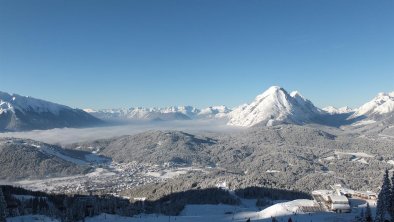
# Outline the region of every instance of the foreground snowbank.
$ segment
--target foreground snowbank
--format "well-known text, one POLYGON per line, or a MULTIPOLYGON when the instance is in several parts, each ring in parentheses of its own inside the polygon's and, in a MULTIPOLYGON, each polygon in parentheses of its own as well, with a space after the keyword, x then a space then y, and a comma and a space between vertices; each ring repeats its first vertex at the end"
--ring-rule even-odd
POLYGON ((40 215, 26 215, 22 216, 7 218, 6 221, 8 222, 59 222, 58 220, 50 218, 46 216, 40 215))
POLYGON ((273 205, 263 210, 259 213, 259 218, 262 219, 274 217, 289 216, 291 216, 297 214, 303 214, 303 213, 300 208, 302 206, 316 206, 316 205, 315 201, 311 200, 307 200, 301 199, 303 200, 296 200, 288 202, 281 203, 273 205))

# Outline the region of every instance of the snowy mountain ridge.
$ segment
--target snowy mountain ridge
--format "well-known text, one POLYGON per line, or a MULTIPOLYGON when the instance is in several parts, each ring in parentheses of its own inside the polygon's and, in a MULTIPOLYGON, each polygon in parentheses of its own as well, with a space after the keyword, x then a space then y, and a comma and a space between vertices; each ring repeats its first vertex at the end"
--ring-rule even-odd
POLYGON ((355 113, 351 116, 354 118, 355 117, 370 115, 382 115, 389 114, 394 112, 394 92, 389 92, 391 93, 380 93, 370 101, 366 103, 357 109, 355 113))
POLYGON ((74 109, 67 106, 54 103, 31 97, 18 95, 19 94, 9 94, 4 92, 0 92, 0 131, 17 131, 22 130, 45 129, 64 127, 79 127, 98 124, 102 121, 79 109, 74 109))
POLYGON ((99 110, 87 109, 83 109, 87 112, 99 118, 106 119, 133 120, 182 120, 189 119, 212 118, 226 118, 226 115, 232 110, 224 106, 213 106, 203 109, 199 109, 192 106, 170 106, 172 107, 156 108, 145 108, 141 107, 125 109, 126 108, 114 109, 103 109, 99 110))
POLYGON ((48 112, 57 115, 59 114, 59 111, 63 109, 72 110, 72 108, 62 105, 42 100, 27 96, 23 96, 16 94, 10 94, 0 91, 0 114, 4 112, 10 111, 14 111, 17 109, 22 112, 31 111, 39 113, 48 112))

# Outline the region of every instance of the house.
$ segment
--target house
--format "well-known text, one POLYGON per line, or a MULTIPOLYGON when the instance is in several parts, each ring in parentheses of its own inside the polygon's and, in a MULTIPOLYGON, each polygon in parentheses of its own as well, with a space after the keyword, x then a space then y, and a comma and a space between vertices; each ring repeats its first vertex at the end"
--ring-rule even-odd
POLYGON ((353 195, 352 196, 352 197, 356 197, 364 199, 369 199, 376 200, 377 198, 377 194, 375 192, 367 191, 363 192, 365 191, 355 191, 353 195))

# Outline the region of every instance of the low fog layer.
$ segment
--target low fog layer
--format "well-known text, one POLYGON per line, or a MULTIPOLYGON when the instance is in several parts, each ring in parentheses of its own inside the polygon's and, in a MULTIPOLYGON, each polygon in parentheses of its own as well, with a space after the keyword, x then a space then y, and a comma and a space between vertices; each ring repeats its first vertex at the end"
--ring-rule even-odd
POLYGON ((177 130, 191 132, 225 132, 238 130, 241 128, 227 126, 224 121, 216 120, 192 120, 188 121, 153 122, 139 122, 120 125, 89 128, 59 128, 48 130, 38 130, 22 132, 14 132, 0 133, 0 137, 5 137, 26 138, 44 142, 54 144, 59 144, 63 145, 78 142, 82 142, 99 139, 103 139, 115 137, 123 135, 131 135, 151 130, 177 130))

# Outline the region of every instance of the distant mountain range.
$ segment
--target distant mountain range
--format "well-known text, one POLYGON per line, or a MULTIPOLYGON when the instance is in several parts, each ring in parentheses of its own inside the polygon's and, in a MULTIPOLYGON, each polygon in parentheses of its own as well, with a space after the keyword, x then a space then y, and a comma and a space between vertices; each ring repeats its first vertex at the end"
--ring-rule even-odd
POLYGON ((80 127, 93 126, 102 123, 102 121, 95 117, 79 109, 75 109, 62 105, 30 97, 22 96, 15 94, 11 94, 0 92, 0 131, 15 131, 41 129, 61 128, 66 127, 80 127))
POLYGON ((298 125, 309 124, 318 124, 338 127, 345 125, 364 125, 392 118, 394 111, 394 93, 381 93, 371 101, 356 109, 352 109, 348 107, 336 108, 331 106, 321 109, 317 107, 309 100, 296 91, 289 93, 283 88, 276 86, 272 86, 260 95, 259 95, 249 104, 245 104, 235 108, 231 109, 225 106, 214 106, 203 109, 199 109, 191 106, 187 106, 160 108, 142 108, 114 109, 98 110, 86 109, 84 110, 98 118, 108 120, 141 120, 145 121, 170 120, 211 119, 222 119, 228 121, 228 125, 247 127, 258 125, 262 125, 269 126, 281 124, 294 124, 298 125))
POLYGON ((0 92, 0 131, 13 131, 67 127, 83 127, 96 125, 105 121, 127 121, 131 120, 146 121, 162 121, 204 119, 221 119, 228 122, 228 125, 246 127, 259 125, 270 126, 281 124, 294 124, 298 125, 311 124, 317 124, 337 127, 342 126, 361 126, 375 123, 394 124, 394 92, 388 93, 380 93, 370 101, 356 109, 345 107, 338 109, 332 106, 321 109, 317 107, 309 100, 304 97, 297 91, 289 93, 283 88, 276 86, 272 86, 250 103, 231 109, 225 106, 212 106, 204 109, 200 109, 190 106, 177 106, 162 108, 146 108, 110 109, 95 110, 91 109, 76 109, 34 98, 0 92))
POLYGON ((132 120, 155 121, 183 120, 198 119, 213 119, 226 118, 229 112, 233 111, 225 106, 212 106, 204 109, 200 109, 190 106, 171 106, 173 107, 159 108, 141 108, 143 107, 124 109, 104 109, 100 110, 86 109, 83 110, 87 112, 98 118, 106 120, 132 120))

